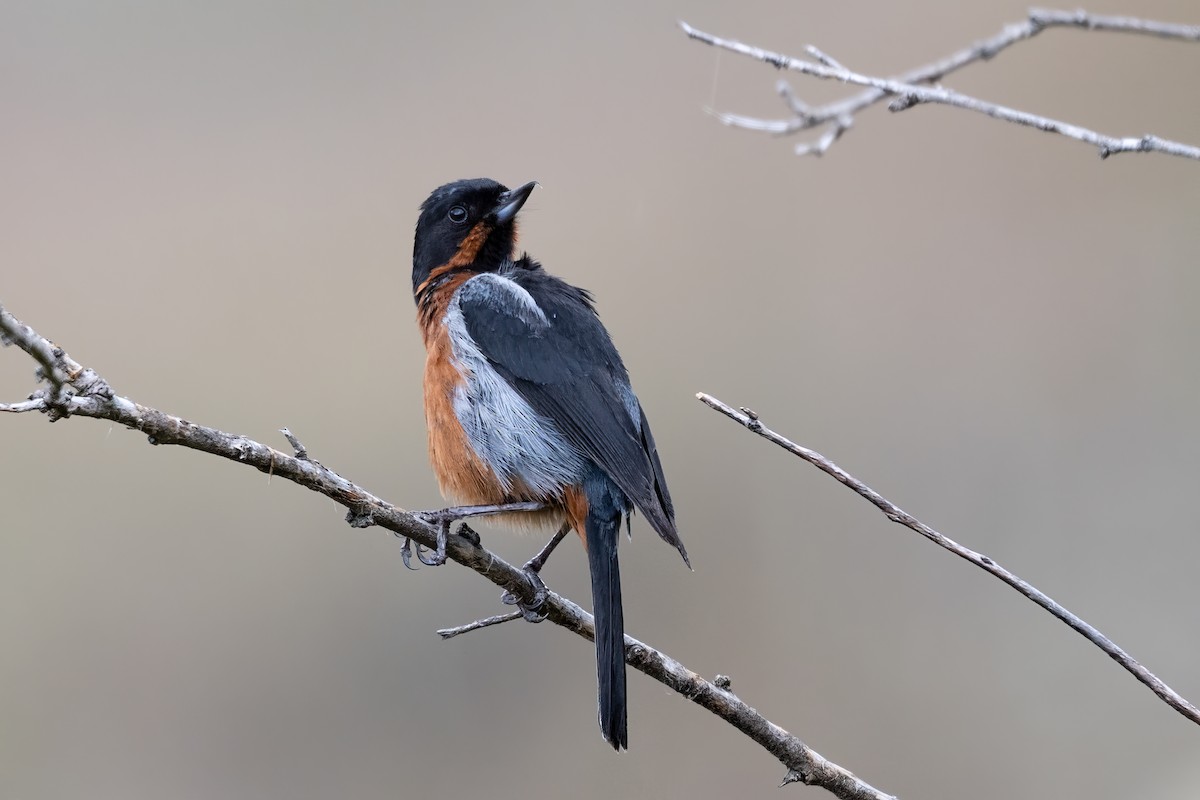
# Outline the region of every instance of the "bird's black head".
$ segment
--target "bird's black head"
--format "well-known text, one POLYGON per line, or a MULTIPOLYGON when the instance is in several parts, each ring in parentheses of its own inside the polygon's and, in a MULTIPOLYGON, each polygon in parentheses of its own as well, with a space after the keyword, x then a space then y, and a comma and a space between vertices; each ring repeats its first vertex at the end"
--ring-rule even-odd
POLYGON ((413 288, 415 296, 431 286, 431 282, 460 269, 482 272, 496 270, 512 255, 516 240, 515 217, 537 183, 531 182, 512 190, 490 179, 470 179, 446 184, 436 189, 422 205, 415 235, 413 259, 413 288))

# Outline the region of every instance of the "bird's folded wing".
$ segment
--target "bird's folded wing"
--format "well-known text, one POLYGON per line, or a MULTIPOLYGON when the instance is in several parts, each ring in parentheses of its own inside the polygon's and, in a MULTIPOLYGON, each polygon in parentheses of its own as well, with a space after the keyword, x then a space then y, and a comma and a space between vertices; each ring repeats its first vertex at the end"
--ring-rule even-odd
POLYGON ((675 530, 672 507, 649 426, 628 381, 626 370, 604 327, 581 291, 557 281, 537 292, 537 299, 515 281, 493 273, 475 276, 460 288, 456 301, 469 335, 486 358, 539 415, 553 422, 570 443, 600 466, 637 506, 660 535, 687 557, 675 530))

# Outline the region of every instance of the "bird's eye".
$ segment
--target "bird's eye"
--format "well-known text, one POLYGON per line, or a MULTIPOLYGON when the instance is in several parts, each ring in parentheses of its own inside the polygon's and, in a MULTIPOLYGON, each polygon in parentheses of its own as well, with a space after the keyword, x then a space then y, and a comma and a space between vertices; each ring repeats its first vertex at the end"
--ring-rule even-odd
POLYGON ((454 224, 460 224, 466 221, 468 215, 467 211, 464 207, 455 205, 448 211, 448 217, 454 224))

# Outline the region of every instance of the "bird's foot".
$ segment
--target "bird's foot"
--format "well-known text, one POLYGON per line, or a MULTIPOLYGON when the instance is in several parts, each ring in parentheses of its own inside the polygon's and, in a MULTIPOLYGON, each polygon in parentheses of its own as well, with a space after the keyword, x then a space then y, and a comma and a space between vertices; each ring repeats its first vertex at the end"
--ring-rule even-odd
POLYGON ((564 523, 543 549, 523 565, 522 570, 528 580, 534 587, 534 598, 531 603, 525 604, 513 593, 506 591, 501 598, 505 604, 517 606, 526 620, 530 622, 540 622, 548 616, 542 609, 548 594, 547 588, 540 577, 540 573, 549 556, 570 530, 570 525, 564 523))
MULTIPOLYGON (((454 507, 432 511, 413 512, 414 516, 426 523, 437 527, 436 548, 427 556, 426 549, 419 543, 414 544, 418 560, 428 566, 438 566, 445 563, 450 528, 454 522, 471 517, 518 511, 536 511, 542 508, 541 503, 527 502, 504 504, 454 507)), ((410 569, 416 569, 411 564, 414 545, 410 537, 404 537, 401 553, 403 564, 410 569)), ((478 547, 480 541, 477 533, 464 523, 459 529, 459 534, 478 547)))
POLYGON ((503 604, 516 606, 525 620, 534 623, 539 623, 547 617, 547 613, 542 609, 549 594, 547 588, 536 569, 530 568, 528 563, 521 569, 526 578, 534 587, 534 593, 532 602, 526 603, 511 591, 505 591, 501 597, 503 604))
MULTIPOLYGON (((436 548, 431 555, 427 556, 424 546, 417 542, 415 548, 417 557, 420 562, 428 566, 438 566, 445 563, 449 531, 453 518, 436 520, 430 519, 424 512, 416 515, 424 521, 438 525, 438 531, 436 541, 436 548)), ((401 552, 401 557, 406 569, 415 570, 410 561, 413 551, 413 543, 411 537, 404 537, 401 552)))
MULTIPOLYGON (((448 542, 448 532, 452 522, 439 523, 439 532, 437 540, 437 549, 427 556, 425 547, 419 543, 415 543, 415 551, 419 561, 428 566, 438 566, 446 562, 446 549, 448 542)), ((477 547, 481 546, 481 540, 479 534, 466 523, 461 523, 456 534, 477 547)), ((413 552, 414 544, 410 537, 405 537, 401 550, 402 561, 407 568, 415 570, 410 561, 413 552)))

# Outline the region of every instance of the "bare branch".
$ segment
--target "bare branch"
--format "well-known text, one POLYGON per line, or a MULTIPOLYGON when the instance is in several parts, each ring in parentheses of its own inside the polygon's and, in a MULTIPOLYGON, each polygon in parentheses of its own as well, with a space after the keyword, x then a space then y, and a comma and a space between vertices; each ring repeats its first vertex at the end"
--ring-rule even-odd
POLYGON ((788 119, 770 120, 727 113, 714 113, 724 125, 784 136, 830 124, 839 131, 830 138, 828 133, 813 143, 796 146, 796 153, 820 155, 846 130, 855 113, 886 98, 900 95, 905 99, 891 108, 896 112, 920 103, 938 103, 983 113, 995 118, 1066 136, 1096 146, 1103 158, 1116 153, 1153 151, 1200 160, 1200 148, 1150 135, 1139 137, 1113 137, 1071 124, 997 105, 938 87, 927 86, 954 71, 981 60, 988 60, 1016 43, 1029 39, 1051 27, 1071 27, 1085 30, 1136 33, 1183 41, 1200 41, 1200 26, 1172 24, 1126 17, 1093 15, 1085 12, 1032 9, 1025 21, 1006 26, 1002 32, 939 60, 888 79, 860 75, 845 68, 811 45, 805 50, 820 63, 807 62, 700 31, 681 21, 680 26, 690 38, 769 63, 777 68, 797 71, 818 78, 835 80, 871 87, 849 98, 814 108, 799 104, 782 81, 780 92, 795 116, 788 119))
MULTIPOLYGON (((310 458, 295 436, 284 433, 297 455, 288 455, 249 438, 199 425, 117 395, 92 371, 81 367, 62 350, 7 313, 0 304, 0 335, 37 359, 45 375, 58 375, 61 398, 54 400, 39 395, 26 402, 10 404, 2 410, 17 411, 41 410, 61 417, 72 415, 111 420, 147 436, 151 444, 181 446, 219 456, 298 484, 327 497, 348 509, 347 522, 354 527, 378 526, 430 548, 437 547, 438 526, 375 496, 310 458)), ((626 663, 728 722, 778 759, 788 769, 785 782, 798 781, 824 788, 844 800, 895 800, 814 751, 796 737, 764 717, 727 689, 708 681, 669 656, 627 635, 624 642, 626 663)), ((469 568, 528 604, 535 600, 536 589, 523 572, 464 535, 448 536, 445 549, 449 559, 469 568)), ((548 621, 594 641, 593 617, 569 599, 548 590, 540 608, 548 621)), ((439 633, 445 638, 470 629, 507 621, 509 614, 439 633)))
POLYGON ((854 491, 877 507, 891 520, 907 527, 960 557, 978 566, 1004 582, 1082 635, 1110 656, 1156 694, 1161 699, 1191 721, 1200 723, 1200 710, 1172 689, 1100 632, 1033 586, 1002 567, 989 557, 964 547, 918 520, 817 452, 801 446, 765 427, 754 412, 748 409, 737 410, 709 395, 700 392, 696 397, 703 403, 745 426, 752 431, 817 467, 854 491))

